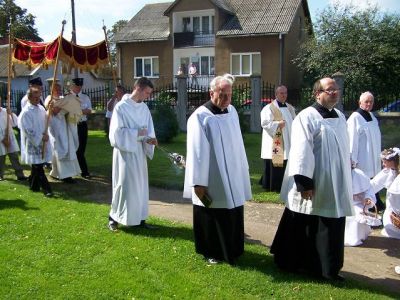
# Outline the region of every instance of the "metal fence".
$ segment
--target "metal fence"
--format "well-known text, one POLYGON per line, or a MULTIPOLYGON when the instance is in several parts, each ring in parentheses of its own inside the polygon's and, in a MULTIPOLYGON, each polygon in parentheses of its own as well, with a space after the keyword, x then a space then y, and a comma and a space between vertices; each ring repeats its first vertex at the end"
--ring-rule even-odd
MULTIPOLYGON (((177 86, 175 80, 172 83, 160 85, 155 88, 150 99, 145 101, 148 105, 150 109, 154 109, 160 101, 167 101, 174 108, 177 102, 177 86)), ((97 111, 105 111, 108 100, 112 97, 115 88, 110 84, 87 89, 86 87, 81 91, 90 97, 93 109, 97 111)), ((206 102, 210 99, 208 85, 204 84, 196 84, 187 79, 187 93, 188 97, 187 106, 187 111, 192 111, 206 102)), ((232 97, 232 104, 238 109, 249 110, 252 102, 251 95, 251 86, 247 81, 246 83, 236 84, 233 86, 232 97)), ((288 87, 288 102, 295 106, 299 110, 312 104, 314 101, 311 88, 293 89, 288 87)), ((374 110, 391 111, 400 111, 400 94, 380 94, 372 92, 375 98, 374 110)), ((353 111, 358 108, 358 100, 362 91, 347 89, 345 88, 343 92, 343 106, 345 111, 353 111)), ((275 85, 265 82, 261 82, 261 106, 264 106, 272 101, 275 97, 275 85)), ((19 112, 18 106, 22 98, 26 94, 26 90, 11 90, 11 107, 14 112, 19 112)), ((7 84, 0 81, 0 94, 2 107, 6 107, 7 91, 7 84)), ((45 99, 49 93, 49 88, 45 86, 43 89, 43 99, 45 99)), ((132 91, 132 87, 126 87, 127 94, 132 91)), ((206 81, 211 81, 208 77, 206 81)))

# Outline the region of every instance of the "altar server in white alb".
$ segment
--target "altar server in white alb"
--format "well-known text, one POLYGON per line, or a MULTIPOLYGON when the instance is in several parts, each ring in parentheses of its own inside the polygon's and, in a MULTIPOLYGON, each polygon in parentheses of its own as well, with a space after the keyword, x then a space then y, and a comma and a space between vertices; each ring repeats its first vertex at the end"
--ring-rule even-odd
POLYGON ((244 252, 244 202, 252 198, 249 174, 249 168, 240 128, 238 115, 231 103, 233 76, 228 74, 215 77, 210 84, 210 92, 211 100, 200 107, 190 116, 187 125, 187 153, 184 192, 184 197, 193 199, 193 226, 196 252, 203 255, 210 265, 223 260, 233 265, 236 259, 244 252))
MULTIPOLYGON (((369 92, 365 92, 360 95, 359 102, 359 108, 351 114, 347 121, 350 144, 350 149, 352 166, 361 169, 369 178, 373 178, 381 169, 381 162, 380 158, 381 148, 381 134, 378 121, 372 112, 374 101, 374 96, 369 92)), ((380 211, 384 209, 384 205, 377 194, 377 207, 380 211)))
POLYGON ((79 141, 77 131, 77 123, 81 115, 81 110, 80 103, 75 96, 71 94, 64 98, 61 96, 61 86, 55 83, 53 97, 49 96, 45 99, 45 105, 51 114, 49 125, 50 142, 53 148, 52 167, 50 175, 67 183, 75 183, 75 181, 72 177, 79 175, 81 172, 77 158, 76 153, 79 145, 79 141))
POLYGON ((111 145, 114 149, 113 152, 112 187, 112 200, 108 228, 113 231, 117 230, 119 224, 127 226, 134 226, 139 225, 146 228, 153 228, 145 222, 148 216, 149 189, 148 178, 147 158, 152 159, 154 152, 154 148, 157 143, 151 114, 147 106, 143 101, 149 98, 153 89, 153 85, 149 79, 142 77, 135 82, 132 94, 127 94, 118 102, 113 111, 113 115, 111 119, 109 137, 111 145))
POLYGON ((27 164, 31 164, 31 174, 29 177, 30 190, 35 191, 40 191, 40 187, 45 195, 45 196, 49 197, 53 196, 51 188, 43 169, 44 163, 51 161, 52 151, 49 141, 49 136, 46 130, 46 112, 43 106, 39 105, 41 92, 38 88, 30 88, 28 91, 28 103, 23 109, 18 118, 18 126, 21 131, 21 161, 27 164))
POLYGON ((354 214, 352 204, 352 186, 350 156, 346 122, 344 115, 334 107, 338 100, 338 86, 332 78, 324 78, 319 80, 314 84, 313 91, 316 101, 313 105, 301 111, 294 120, 292 125, 291 146, 287 168, 282 186, 281 197, 285 202, 286 206, 271 247, 271 252, 274 256, 275 263, 282 269, 295 272, 300 270, 307 271, 316 277, 328 280, 343 280, 338 271, 343 267, 345 218, 354 214))
POLYGON ((260 183, 265 190, 280 192, 282 182, 290 148, 290 138, 292 122, 295 117, 295 108, 286 102, 288 93, 286 87, 281 85, 276 88, 275 93, 276 99, 262 109, 260 116, 261 117, 262 135, 261 157, 264 161, 264 172, 260 181, 260 183))
POLYGON ((18 151, 19 153, 19 147, 16 138, 14 134, 13 127, 16 127, 18 121, 16 115, 10 111, 4 108, 0 107, 0 171, 0 181, 3 181, 4 177, 5 161, 7 154, 14 170, 18 180, 23 181, 27 179, 23 172, 23 168, 19 162, 18 151), (8 132, 7 129, 7 121, 8 123, 8 132))
POLYGON ((19 115, 28 102, 28 92, 31 87, 35 88, 39 90, 41 95, 40 97, 39 104, 43 106, 42 91, 43 85, 42 81, 40 77, 36 77, 29 80, 29 85, 27 93, 24 95, 19 104, 17 104, 17 114, 19 115))

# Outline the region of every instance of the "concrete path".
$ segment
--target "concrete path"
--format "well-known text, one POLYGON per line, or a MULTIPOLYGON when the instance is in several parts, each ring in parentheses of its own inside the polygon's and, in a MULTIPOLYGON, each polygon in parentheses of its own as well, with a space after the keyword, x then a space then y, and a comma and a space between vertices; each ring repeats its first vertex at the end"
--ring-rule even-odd
MULTIPOLYGON (((386 289, 400 294, 400 276, 394 272, 394 267, 400 264, 400 240, 385 238, 380 235, 380 229, 376 229, 361 247, 345 247, 345 262, 341 274, 345 277, 363 281, 374 286, 385 286, 386 289)), ((284 205, 247 202, 245 206, 245 232, 247 242, 258 243, 267 247, 270 247, 282 214, 284 205)), ((192 225, 192 206, 190 201, 183 199, 181 191, 175 191, 152 188, 150 190, 150 215, 155 216, 192 225)))

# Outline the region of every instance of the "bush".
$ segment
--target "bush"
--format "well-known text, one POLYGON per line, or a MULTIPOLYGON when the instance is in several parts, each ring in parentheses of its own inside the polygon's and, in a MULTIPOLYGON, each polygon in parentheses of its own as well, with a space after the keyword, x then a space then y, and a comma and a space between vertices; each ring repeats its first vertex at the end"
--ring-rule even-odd
POLYGON ((176 115, 174 111, 171 106, 173 99, 169 94, 162 92, 164 93, 160 93, 159 97, 157 100, 155 108, 153 114, 153 119, 155 130, 156 136, 159 142, 163 142, 162 143, 171 141, 174 137, 178 135, 179 131, 179 126, 176 115))

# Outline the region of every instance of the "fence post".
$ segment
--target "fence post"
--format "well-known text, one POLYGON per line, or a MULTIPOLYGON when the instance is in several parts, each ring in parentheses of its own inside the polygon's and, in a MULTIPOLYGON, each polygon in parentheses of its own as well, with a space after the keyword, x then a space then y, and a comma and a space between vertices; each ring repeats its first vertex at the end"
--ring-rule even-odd
POLYGON ((344 74, 340 72, 337 72, 333 74, 332 77, 336 82, 339 88, 338 102, 337 103, 334 107, 338 109, 342 112, 344 112, 343 100, 344 84, 344 74))
POLYGON ((177 119, 179 124, 179 128, 181 131, 186 132, 187 128, 187 122, 186 118, 187 106, 188 97, 187 90, 187 76, 185 75, 178 75, 176 76, 177 82, 177 102, 176 109, 177 119))
POLYGON ((261 75, 251 75, 250 79, 251 89, 251 98, 252 100, 250 108, 250 132, 256 133, 260 133, 261 129, 260 113, 261 111, 261 75))

